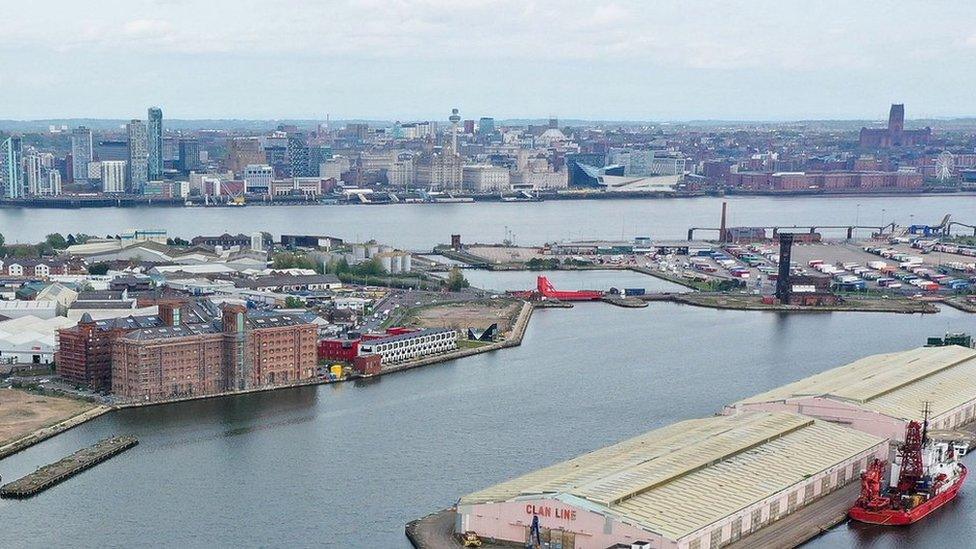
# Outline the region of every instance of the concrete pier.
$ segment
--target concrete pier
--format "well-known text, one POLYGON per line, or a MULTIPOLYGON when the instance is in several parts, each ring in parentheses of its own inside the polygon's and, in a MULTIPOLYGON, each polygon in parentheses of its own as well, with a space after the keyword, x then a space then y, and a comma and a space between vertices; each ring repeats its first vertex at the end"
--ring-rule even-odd
POLYGON ((138 440, 131 436, 119 436, 104 439, 91 446, 82 449, 54 463, 44 466, 33 472, 17 480, 0 487, 0 498, 26 498, 37 494, 69 478, 138 444, 138 440))

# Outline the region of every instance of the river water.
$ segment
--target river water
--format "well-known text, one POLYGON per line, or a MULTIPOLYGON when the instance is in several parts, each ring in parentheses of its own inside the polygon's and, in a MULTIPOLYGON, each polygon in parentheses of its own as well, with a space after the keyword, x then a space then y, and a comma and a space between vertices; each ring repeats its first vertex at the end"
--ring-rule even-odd
MULTIPOLYGON (((884 315, 868 313, 779 314, 713 310, 655 302, 647 309, 629 310, 598 303, 536 312, 521 347, 360 382, 297 389, 123 411, 107 415, 0 462, 0 474, 10 480, 104 436, 126 433, 140 437, 141 445, 27 501, 0 500, 3 546, 121 547, 166 546, 409 547, 402 530, 406 521, 450 505, 463 494, 675 421, 716 413, 722 405, 869 354, 910 348, 948 329, 974 331, 973 319, 951 309, 937 315, 884 315)), ((841 526, 813 543, 817 547, 967 547, 976 534, 976 484, 969 483, 958 500, 921 525, 893 532, 841 526)))
MULTIPOLYGON (((522 346, 370 380, 120 411, 101 417, 0 462, 0 476, 9 481, 108 435, 133 434, 141 439, 137 447, 26 501, 0 500, 0 547, 253 547, 409 547, 402 530, 407 521, 448 506, 461 495, 672 422, 716 413, 722 405, 870 354, 912 348, 945 331, 976 331, 976 318, 950 309, 936 315, 887 315, 875 313, 788 314, 714 310, 656 302, 634 311, 597 303, 535 312, 522 346)), ((552 238, 576 237, 578 227, 613 238, 615 220, 587 215, 617 203, 624 212, 648 211, 644 232, 654 234, 666 215, 673 237, 699 216, 705 223, 717 213, 719 201, 708 199, 679 202, 601 202, 434 206, 271 208, 141 211, 132 210, 0 211, 0 232, 26 237, 94 227, 155 226, 181 234, 265 229, 400 238, 402 246, 429 246, 456 231, 498 239, 496 228, 510 218, 529 225, 526 206, 577 212, 545 215, 552 238), (436 211, 452 221, 408 225, 393 233, 388 216, 423 219, 436 211)), ((842 525, 811 543, 812 547, 967 547, 976 536, 976 484, 969 482, 957 500, 920 525, 893 531, 842 525)), ((767 214, 777 219, 842 218, 845 206, 769 199, 735 199, 733 209, 754 224, 767 214), (804 213, 784 211, 802 205, 804 213)), ((660 290, 681 289, 635 273, 562 273, 553 282, 571 288, 636 287, 660 290)), ((949 211, 972 210, 971 198, 891 199, 887 209, 933 219, 949 211)), ((533 284, 535 273, 469 273, 480 286, 502 289, 533 284)))
POLYGON ((904 226, 913 223, 938 224, 946 213, 963 222, 976 223, 976 196, 869 197, 748 197, 641 200, 563 200, 534 203, 500 203, 292 206, 228 208, 98 208, 69 210, 0 208, 0 230, 9 242, 34 242, 53 232, 103 235, 120 233, 129 228, 166 228, 172 236, 188 238, 196 235, 264 231, 274 234, 327 234, 350 240, 375 239, 404 249, 427 250, 439 243, 450 243, 450 233, 460 233, 465 242, 502 242, 508 229, 517 243, 530 244, 582 238, 615 239, 645 235, 660 239, 685 239, 688 227, 718 227, 722 200, 729 201, 728 222, 730 226, 765 225, 883 225, 894 221, 904 226))

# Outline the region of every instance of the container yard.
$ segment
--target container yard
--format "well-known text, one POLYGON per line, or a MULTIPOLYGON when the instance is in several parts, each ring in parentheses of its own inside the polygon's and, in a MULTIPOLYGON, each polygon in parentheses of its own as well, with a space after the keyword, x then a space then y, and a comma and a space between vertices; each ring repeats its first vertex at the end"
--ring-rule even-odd
POLYGON ((0 487, 0 497, 21 499, 30 497, 43 491, 138 444, 138 440, 131 436, 120 436, 104 439, 91 446, 82 449, 54 463, 44 466, 33 472, 17 480, 0 487))

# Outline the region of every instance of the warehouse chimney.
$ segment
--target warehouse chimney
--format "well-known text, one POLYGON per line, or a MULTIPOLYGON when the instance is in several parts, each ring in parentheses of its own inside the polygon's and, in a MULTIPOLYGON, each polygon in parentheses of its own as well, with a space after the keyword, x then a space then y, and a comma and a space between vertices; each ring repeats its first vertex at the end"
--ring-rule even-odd
POLYGON ((791 249, 794 239, 794 235, 790 233, 779 233, 780 248, 779 253, 779 269, 776 284, 776 296, 782 304, 788 304, 790 299, 791 281, 791 249))

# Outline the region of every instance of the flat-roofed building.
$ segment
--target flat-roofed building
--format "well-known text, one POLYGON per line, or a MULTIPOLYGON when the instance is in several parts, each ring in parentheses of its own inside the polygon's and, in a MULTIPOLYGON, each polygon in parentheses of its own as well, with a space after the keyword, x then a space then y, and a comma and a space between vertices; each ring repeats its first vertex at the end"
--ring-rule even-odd
POLYGON ((474 531, 483 536, 520 544, 527 541, 534 518, 538 517, 543 538, 579 549, 598 549, 647 541, 652 548, 701 549, 720 547, 745 537, 857 479, 868 460, 888 455, 886 439, 796 414, 757 412, 682 421, 460 498, 456 528, 459 532, 474 531))
POLYGON ((362 341, 360 347, 360 354, 375 354, 380 355, 382 364, 394 364, 458 349, 458 334, 457 330, 432 328, 375 339, 362 341))
POLYGON ((875 435, 901 442, 909 420, 921 421, 926 402, 930 411, 930 427, 938 429, 953 428, 972 421, 976 412, 976 350, 958 346, 916 348, 908 351, 868 356, 843 366, 826 371, 726 406, 725 413, 735 413, 742 410, 786 411, 795 412, 848 426, 875 435))

